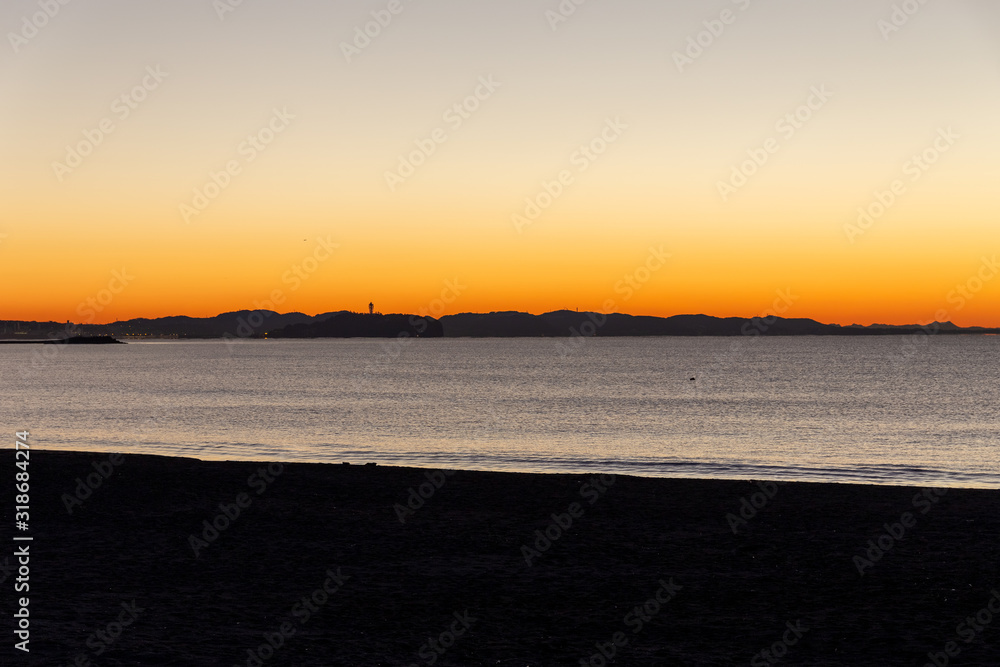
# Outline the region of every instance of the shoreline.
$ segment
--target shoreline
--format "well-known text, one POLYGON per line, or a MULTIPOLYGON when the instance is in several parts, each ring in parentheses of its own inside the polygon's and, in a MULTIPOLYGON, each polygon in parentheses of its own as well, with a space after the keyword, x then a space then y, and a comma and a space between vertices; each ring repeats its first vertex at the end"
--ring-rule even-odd
MULTIPOLYGON (((828 339, 851 338, 900 338, 909 336, 982 337, 1000 336, 1000 328, 983 331, 943 330, 931 334, 919 329, 905 329, 900 331, 835 333, 802 333, 762 335, 752 337, 742 333, 726 334, 644 334, 583 336, 570 333, 563 335, 447 335, 435 337, 411 336, 411 340, 427 341, 488 340, 561 340, 581 338, 599 340, 640 339, 694 339, 707 338, 730 339, 810 339, 815 338, 828 339)), ((201 342, 210 341, 222 341, 228 343, 236 343, 250 341, 273 341, 375 340, 398 339, 399 335, 371 336, 312 336, 276 337, 264 335, 246 336, 196 336, 117 334, 103 334, 93 337, 105 337, 128 340, 132 342, 155 341, 201 342)), ((0 344, 60 344, 65 339, 43 339, 21 340, 10 338, 2 338, 0 344)))
MULTIPOLYGON (((431 665, 462 665, 635 664, 753 664, 784 650, 784 664, 924 664, 953 641, 962 665, 1000 662, 1000 617, 967 639, 957 625, 986 606, 1000 583, 1000 491, 847 484, 433 470, 385 466, 217 461, 138 454, 118 455, 37 449, 31 462, 32 532, 32 664, 70 664, 81 655, 98 664, 349 665, 431 665), (100 635, 123 614, 123 604, 137 617, 97 656, 100 635)), ((13 507, 3 504, 8 536, 13 530, 13 507)), ((2 464, 7 480, 15 473, 12 454, 2 464)), ((9 642, 0 655, 14 655, 9 642)))
MULTIPOLYGON (((417 461, 395 460, 368 460, 351 452, 340 453, 338 460, 267 458, 266 454, 258 458, 235 458, 224 453, 205 458, 188 454, 124 452, 112 449, 94 451, 51 449, 50 452, 104 456, 118 452, 125 456, 149 456, 167 459, 178 459, 209 463, 257 464, 273 462, 325 466, 372 466, 418 470, 450 469, 468 472, 536 475, 540 476, 612 474, 617 476, 656 480, 691 480, 711 482, 742 482, 766 479, 782 484, 824 484, 918 489, 930 486, 952 489, 987 490, 1000 490, 1000 486, 990 480, 980 481, 977 486, 967 479, 946 479, 908 480, 886 468, 883 477, 876 478, 870 466, 863 467, 869 477, 862 479, 860 471, 838 468, 820 470, 814 467, 801 468, 758 465, 746 468, 745 472, 733 472, 716 476, 709 474, 705 469, 719 466, 733 471, 734 462, 679 460, 655 462, 632 462, 631 468, 621 462, 610 462, 605 466, 553 468, 543 470, 518 467, 513 463, 508 467, 503 467, 503 461, 492 467, 471 467, 467 465, 452 465, 448 462, 433 464, 417 461), (660 469, 652 472, 653 466, 660 469)), ((967 477, 972 473, 959 471, 910 467, 906 473, 912 475, 914 470, 944 476, 967 477)))

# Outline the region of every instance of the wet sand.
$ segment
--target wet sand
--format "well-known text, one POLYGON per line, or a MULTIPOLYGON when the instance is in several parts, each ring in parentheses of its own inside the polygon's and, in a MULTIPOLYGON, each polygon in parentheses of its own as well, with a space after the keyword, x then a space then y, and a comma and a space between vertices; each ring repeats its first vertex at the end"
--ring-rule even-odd
POLYGON ((0 554, 3 611, 9 628, 0 655, 3 665, 606 665, 853 665, 1000 665, 1000 602, 1000 493, 995 491, 950 489, 946 493, 903 487, 471 472, 448 473, 379 466, 213 462, 148 456, 31 451, 31 521, 30 572, 31 654, 13 650, 14 578, 13 451, 3 460, 6 549, 0 554))

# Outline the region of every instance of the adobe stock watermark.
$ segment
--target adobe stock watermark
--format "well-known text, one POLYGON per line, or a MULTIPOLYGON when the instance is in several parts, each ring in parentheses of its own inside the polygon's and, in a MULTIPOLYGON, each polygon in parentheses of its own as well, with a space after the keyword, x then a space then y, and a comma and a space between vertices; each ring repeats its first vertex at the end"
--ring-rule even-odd
POLYGON ((233 178, 242 173, 244 166, 249 165, 264 151, 268 148, 275 139, 289 127, 290 122, 297 117, 284 108, 280 110, 274 107, 272 117, 256 132, 247 136, 245 140, 239 144, 236 150, 239 157, 227 161, 221 171, 209 170, 209 179, 203 186, 194 188, 191 203, 183 202, 179 204, 179 212, 185 223, 190 223, 192 218, 199 215, 231 185, 233 178))
POLYGON ((236 9, 242 6, 245 0, 213 0, 212 6, 221 22, 225 20, 226 14, 228 14, 236 11, 236 9))
POLYGON ((63 492, 61 499, 69 515, 72 515, 75 507, 82 507, 85 501, 113 475, 116 468, 124 462, 124 457, 121 453, 110 454, 106 460, 98 462, 92 462, 93 471, 84 478, 79 477, 75 478, 76 485, 73 494, 63 492))
MULTIPOLYGON (((969 644, 975 640, 977 636, 984 632, 993 621, 996 616, 1000 616, 1000 592, 993 588, 990 597, 982 608, 967 617, 956 625, 955 633, 960 641, 969 644)), ((922 667, 947 667, 953 658, 957 657, 961 652, 961 648, 956 641, 947 641, 941 652, 928 652, 928 661, 922 667)))
POLYGON ((738 514, 728 513, 725 517, 734 535, 738 533, 738 529, 749 526, 748 522, 756 517, 759 512, 764 509, 777 494, 779 489, 775 482, 767 481, 756 483, 760 491, 751 494, 747 497, 741 497, 738 514))
MULTIPOLYGON (((946 296, 946 302, 954 306, 953 312, 959 312, 983 290, 987 284, 993 280, 1000 272, 1000 264, 997 260, 997 255, 990 257, 982 257, 982 262, 976 273, 968 278, 964 283, 957 284, 946 296)), ((944 317, 948 317, 946 312, 944 317)))
MULTIPOLYGON (((385 171, 384 176, 388 188, 393 192, 408 179, 436 153, 439 146, 449 141, 449 130, 437 126, 426 138, 413 140, 417 148, 404 155, 399 155, 396 171, 385 171)), ((442 120, 447 123, 451 132, 457 132, 481 107, 482 103, 490 98, 502 84, 494 80, 493 75, 479 77, 477 86, 470 94, 448 108, 442 115, 442 120)))
POLYGON ((876 24, 884 40, 888 41, 893 34, 900 31, 930 0, 905 0, 899 4, 893 4, 891 13, 888 19, 879 19, 876 24))
MULTIPOLYGON (((674 583, 673 577, 666 581, 659 579, 659 588, 643 603, 632 608, 623 618, 624 625, 631 630, 633 635, 640 633, 647 624, 654 619, 673 598, 682 590, 683 586, 674 583)), ((599 642, 595 643, 596 652, 588 657, 579 659, 579 666, 584 667, 604 667, 613 662, 618 652, 629 644, 630 638, 625 632, 619 631, 614 633, 608 642, 599 642)))
POLYGON ((93 297, 88 297, 78 305, 76 310, 77 314, 84 318, 82 324, 92 324, 97 315, 113 302, 114 297, 120 294, 135 280, 135 276, 129 274, 124 266, 120 271, 112 271, 112 276, 106 287, 101 289, 93 297))
MULTIPOLYGON (((316 238, 316 245, 310 254, 294 264, 281 275, 282 284, 289 286, 289 292, 294 293, 308 280, 319 271, 320 267, 331 258, 340 245, 332 241, 331 236, 316 238)), ((284 289, 276 288, 270 293, 269 298, 263 301, 254 300, 252 305, 255 310, 248 315, 246 319, 241 316, 237 318, 236 334, 224 333, 222 337, 231 354, 234 339, 245 339, 253 336, 256 330, 264 324, 266 317, 270 317, 287 298, 284 289)))
MULTIPOLYGON (((845 224, 843 229, 850 243, 855 243, 856 238, 863 235, 896 204, 900 197, 909 192, 906 182, 902 177, 892 180, 887 190, 876 190, 873 194, 873 200, 866 206, 857 207, 858 216, 855 224, 845 224)), ((937 135, 932 144, 919 153, 914 155, 903 164, 902 173, 912 183, 918 182, 955 144, 961 137, 949 127, 937 129, 937 135)))
MULTIPOLYGON (((135 280, 135 276, 129 274, 124 266, 120 271, 113 271, 106 287, 97 291, 95 295, 88 297, 78 304, 76 312, 84 318, 81 324, 92 324, 96 318, 98 313, 103 312, 114 300, 116 296, 120 294, 135 280)), ((26 379, 48 364, 54 362, 65 350, 65 345, 43 345, 33 350, 27 364, 22 365, 19 370, 22 379, 26 379)), ((81 335, 82 331, 80 324, 67 323, 64 329, 63 335, 50 334, 50 340, 56 340, 81 335)))
MULTIPOLYGON (((337 567, 335 572, 332 567, 326 570, 323 584, 304 596, 292 606, 289 613, 292 620, 297 620, 300 626, 306 625, 353 576, 342 573, 341 568, 337 567)), ((275 656, 276 652, 283 648, 288 640, 295 636, 297 629, 291 620, 282 622, 274 632, 264 634, 262 643, 254 648, 246 649, 245 667, 261 667, 269 660, 275 656)))
MULTIPOLYGON (((467 609, 460 613, 456 611, 451 616, 455 619, 450 622, 448 629, 440 632, 436 638, 430 637, 418 650, 418 655, 428 666, 433 665, 455 644, 457 640, 466 634, 478 619, 470 614, 469 610, 467 609)), ((419 663, 412 663, 407 667, 419 667, 419 663)))
MULTIPOLYGON (((73 514, 75 509, 83 507, 86 501, 111 478, 119 467, 127 460, 122 453, 111 453, 106 459, 90 462, 94 471, 82 477, 75 478, 75 487, 63 493, 61 499, 69 515, 73 514)), ((143 400, 146 405, 155 404, 154 412, 148 416, 140 423, 131 427, 127 424, 115 429, 122 439, 137 439, 143 435, 154 430, 154 426, 160 426, 156 423, 168 414, 166 402, 158 395, 143 400)), ((127 391, 120 391, 121 400, 126 400, 127 391)), ((170 413, 176 414, 175 410, 170 413)))
POLYGON ((339 44, 342 53, 349 64, 366 49, 371 45, 373 41, 381 35, 383 31, 389 27, 396 17, 403 12, 412 0, 389 0, 384 9, 375 10, 371 12, 372 20, 355 27, 352 42, 343 41, 339 44))
MULTIPOLYGON (((237 493, 233 503, 228 504, 224 502, 219 504, 219 513, 210 521, 206 518, 203 522, 203 529, 200 537, 193 533, 189 535, 188 542, 196 558, 200 557, 201 551, 207 548, 219 538, 243 513, 252 504, 253 498, 245 492, 237 493)), ((283 463, 273 462, 266 466, 262 466, 247 478, 247 485, 256 491, 256 495, 261 496, 284 471, 283 463)))
POLYGON ((784 316, 799 299, 797 295, 793 294, 790 288, 776 290, 776 296, 770 307, 766 308, 757 316, 748 318, 740 328, 740 335, 732 337, 728 342, 724 349, 714 356, 710 365, 701 368, 696 372, 699 380, 708 377, 725 366, 731 365, 746 350, 747 346, 754 344, 776 324, 779 317, 784 316))
POLYGON ((768 648, 761 650, 751 658, 750 664, 754 667, 767 667, 778 663, 788 654, 791 647, 795 646, 810 629, 801 620, 797 620, 793 623, 787 620, 785 625, 786 629, 780 639, 771 644, 768 648))
MULTIPOLYGON (((622 296, 623 303, 628 301, 652 279, 653 275, 665 266, 671 254, 664 251, 661 244, 658 248, 650 246, 645 261, 630 272, 625 274, 613 287, 614 293, 622 296)), ((560 357, 565 358, 578 351, 585 343, 587 338, 594 337, 601 327, 605 326, 609 316, 617 311, 620 304, 615 298, 608 298, 603 302, 599 313, 586 313, 589 321, 581 324, 579 330, 572 326, 569 332, 569 340, 556 342, 556 348, 560 357)))
POLYGON ((920 331, 905 336, 901 338, 903 350, 889 355, 889 359, 898 364, 903 363, 911 359, 921 347, 926 346, 930 337, 940 333, 940 323, 947 322, 956 314, 965 308, 1000 272, 1000 264, 997 260, 997 255, 990 257, 983 257, 979 269, 962 283, 956 284, 954 288, 948 292, 945 298, 947 302, 952 308, 942 308, 937 310, 934 315, 934 322, 920 326, 920 331))
MULTIPOLYGON (((864 550, 864 556, 855 555, 852 560, 860 576, 865 576, 865 570, 872 567, 894 548, 897 542, 905 538, 908 529, 912 530, 917 524, 917 520, 913 512, 902 512, 898 522, 882 524, 886 531, 873 539, 869 540, 864 550)), ((935 504, 947 493, 947 489, 926 488, 912 498, 912 507, 920 509, 921 515, 926 515, 935 504)))
POLYGON ((72 0, 37 0, 40 11, 22 17, 19 32, 8 32, 8 39, 15 54, 19 53, 22 48, 27 45, 29 41, 38 35, 40 30, 47 26, 51 20, 57 16, 63 7, 69 4, 72 0))
MULTIPOLYGON (((126 461, 126 457, 120 453, 112 453, 105 460, 97 461, 92 461, 91 466, 94 471, 83 477, 75 478, 75 487, 63 493, 61 499, 69 515, 73 515, 75 509, 82 508, 86 501, 111 478, 119 467, 126 461)), ((124 437, 127 433, 130 438, 137 438, 152 430, 152 426, 167 414, 166 404, 161 397, 152 397, 146 401, 155 404, 155 414, 147 417, 139 424, 133 428, 126 426, 115 430, 124 437)), ((123 398, 126 392, 122 392, 123 398)))
POLYGON ((401 525, 405 524, 407 519, 413 515, 444 486, 448 478, 455 474, 455 470, 435 470, 425 472, 426 481, 415 487, 409 487, 409 492, 404 505, 399 503, 393 504, 393 509, 401 525))
MULTIPOLYGON (((523 543, 520 550, 528 567, 532 567, 534 559, 539 558, 553 546, 573 525, 575 520, 582 518, 586 512, 584 508, 579 502, 571 502, 565 512, 560 514, 554 513, 550 515, 551 520, 544 530, 539 529, 534 531, 535 538, 531 546, 523 543)), ((601 475, 592 478, 580 487, 579 494, 593 506, 610 488, 615 483, 616 479, 614 475, 601 475)))
POLYGON ((779 316, 787 312, 799 298, 792 293, 790 288, 776 290, 776 296, 770 308, 764 310, 759 316, 751 318, 741 327, 741 336, 749 336, 753 337, 764 335, 769 328, 775 324, 779 316))
MULTIPOLYGON (((573 185, 577 179, 572 169, 562 169, 552 181, 542 180, 541 191, 536 194, 525 198, 525 206, 521 213, 512 214, 511 219, 514 227, 519 234, 523 232, 524 228, 532 224, 563 195, 565 189, 573 185)), ((607 119, 601 132, 586 143, 579 146, 571 155, 569 161, 579 175, 584 173, 606 152, 610 146, 618 141, 629 126, 621 121, 618 116, 613 119, 607 119)))
MULTIPOLYGON (((353 378, 352 386, 355 391, 359 391, 370 382, 378 366, 396 362, 408 347, 413 344, 414 337, 407 332, 403 332, 390 340, 379 340, 381 352, 374 360, 367 363, 361 372, 353 378)), ((431 317, 438 318, 446 311, 447 306, 457 301, 464 291, 468 289, 467 285, 461 283, 459 277, 452 280, 446 280, 438 298, 432 299, 428 304, 417 309, 417 313, 410 316, 408 322, 419 336, 425 332, 428 325, 422 318, 431 317)))
POLYGON ((62 183, 66 177, 83 164, 84 159, 91 155, 97 147, 101 145, 107 136, 113 133, 118 127, 116 123, 124 122, 148 97, 151 92, 155 91, 169 74, 161 70, 159 65, 146 67, 145 74, 139 83, 128 91, 115 98, 109 108, 113 115, 101 119, 95 128, 82 130, 83 139, 72 145, 67 145, 64 162, 52 161, 52 168, 59 182, 62 183))
MULTIPOLYGON (((740 15, 728 8, 721 11, 718 17, 703 21, 704 29, 688 37, 686 47, 681 51, 674 51, 672 56, 679 73, 683 73, 686 68, 692 65, 710 49, 725 32, 728 26, 734 25, 740 15)), ((751 6, 752 0, 732 0, 733 4, 737 5, 740 11, 745 11, 751 6)))
POLYGON ((561 24, 566 23, 571 17, 575 15, 578 8, 585 4, 588 0, 560 0, 555 9, 550 9, 545 11, 544 16, 553 32, 555 32, 561 24))
POLYGON ((752 317, 746 321, 740 329, 740 337, 733 340, 729 345, 729 350, 716 356, 712 363, 712 368, 718 368, 724 360, 729 360, 742 350, 750 341, 764 335, 778 321, 778 317, 785 314, 800 298, 792 293, 792 288, 777 289, 775 299, 771 303, 771 307, 767 308, 756 317, 752 317))
MULTIPOLYGON (((770 158, 781 150, 782 146, 780 139, 772 136, 765 140, 761 146, 747 150, 748 159, 732 166, 729 179, 717 181, 717 190, 724 203, 744 187, 755 174, 769 162, 770 158)), ((818 87, 814 85, 804 103, 791 112, 787 113, 776 121, 774 128, 785 141, 789 141, 814 117, 815 113, 822 109, 833 96, 824 83, 818 87)))
MULTIPOLYGON (((99 657, 111 648, 113 644, 117 642, 128 628, 138 620, 140 616, 146 609, 138 605, 134 599, 130 602, 121 602, 122 611, 118 612, 116 620, 110 622, 105 626, 90 634, 86 639, 85 644, 95 657, 99 657)), ((87 652, 81 652, 74 658, 73 667, 92 667, 87 652)))

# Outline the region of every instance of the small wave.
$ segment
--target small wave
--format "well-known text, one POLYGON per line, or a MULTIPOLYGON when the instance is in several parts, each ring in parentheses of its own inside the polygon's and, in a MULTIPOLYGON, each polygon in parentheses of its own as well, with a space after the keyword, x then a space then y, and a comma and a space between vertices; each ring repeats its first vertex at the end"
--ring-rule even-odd
POLYGON ((342 457, 368 460, 390 465, 546 473, 613 473, 639 476, 723 479, 768 479, 786 481, 875 484, 883 485, 985 488, 1000 488, 1000 475, 994 472, 971 472, 921 466, 890 464, 846 466, 818 465, 814 464, 780 465, 762 462, 710 461, 679 459, 649 459, 625 460, 609 458, 586 459, 544 456, 501 456, 476 453, 380 452, 376 450, 346 450, 339 453, 342 457))

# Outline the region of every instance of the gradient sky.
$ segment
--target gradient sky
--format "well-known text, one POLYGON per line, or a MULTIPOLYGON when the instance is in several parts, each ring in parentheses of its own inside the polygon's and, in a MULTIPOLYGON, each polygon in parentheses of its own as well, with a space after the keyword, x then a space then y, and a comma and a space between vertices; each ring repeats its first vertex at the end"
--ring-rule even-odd
POLYGON ((729 0, 695 1, 588 0, 564 21, 552 22, 559 1, 416 0, 347 2, 228 0, 75 0, 29 29, 40 0, 7 0, 0 8, 5 45, 0 46, 0 318, 86 321, 79 306, 89 298, 106 300, 94 322, 178 314, 201 316, 257 306, 277 295, 281 311, 362 310, 371 299, 382 312, 415 312, 432 307, 450 282, 460 287, 444 311, 599 309, 610 299, 618 312, 658 315, 699 312, 722 316, 754 316, 768 309, 783 289, 796 297, 783 315, 847 324, 929 322, 941 315, 959 324, 1000 326, 1000 281, 982 266, 1000 250, 1000 8, 993 0, 931 1, 890 34, 894 0, 729 0), (385 176, 437 129, 446 140, 403 182, 390 189, 385 176), (389 5, 402 10, 348 62, 342 47, 389 5), (240 170, 196 216, 181 211, 231 161, 240 170), (718 184, 767 145, 767 162, 724 200, 718 184), (527 226, 513 221, 564 171, 569 185, 527 226), (483 78, 500 84, 457 124, 447 110, 474 93, 483 78), (898 179, 901 195, 864 229, 851 226, 898 179), (830 93, 792 133, 778 122, 823 88, 830 93), (96 136, 102 122, 114 128, 69 172, 67 149, 96 136), (680 71, 674 55, 711 27, 701 54, 680 71), (603 133, 615 140, 591 160, 576 151, 603 133), (243 143, 270 125, 283 128, 259 151, 243 143), (645 272, 651 247, 671 255, 662 269, 645 272), (937 161, 923 170, 910 161, 927 150, 937 161), (128 109, 122 101, 145 78, 146 87, 128 109), (318 239, 338 245, 328 258, 318 239), (147 68, 166 73, 157 83, 147 68), (628 275, 640 288, 622 288, 628 275), (125 269, 124 286, 112 276, 125 269))

